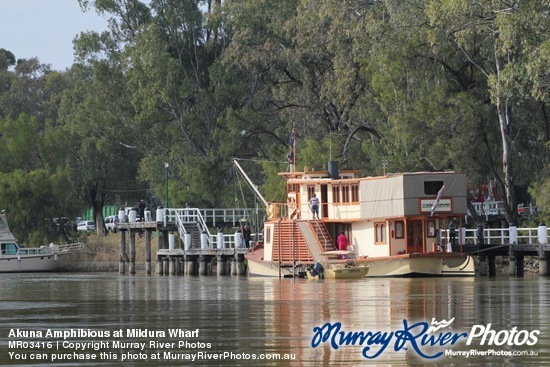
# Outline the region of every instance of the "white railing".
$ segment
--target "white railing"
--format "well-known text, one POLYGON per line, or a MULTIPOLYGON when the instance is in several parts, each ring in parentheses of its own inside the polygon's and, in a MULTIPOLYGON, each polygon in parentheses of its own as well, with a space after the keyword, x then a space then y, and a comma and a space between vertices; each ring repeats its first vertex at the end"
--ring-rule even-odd
POLYGON ((172 208, 164 209, 165 217, 162 219, 167 222, 177 223, 179 233, 182 240, 189 231, 185 227, 185 223, 197 223, 202 237, 202 233, 206 233, 206 249, 233 249, 237 247, 244 247, 244 240, 239 232, 232 234, 219 233, 214 234, 210 233, 205 216, 211 219, 213 224, 231 223, 235 226, 248 219, 242 214, 255 209, 210 209, 188 208, 178 209, 172 208))
MULTIPOLYGON (((57 245, 53 244, 53 243, 48 246, 51 250, 51 251, 55 253, 64 252, 79 252, 92 253, 85 243, 77 242, 79 243, 63 244, 57 245)), ((41 247, 45 247, 47 246, 43 246, 41 247)))
POLYGON ((477 214, 482 216, 497 215, 504 215, 505 211, 504 206, 502 201, 487 201, 483 202, 471 202, 477 214))
MULTIPOLYGON (((504 205, 502 201, 486 201, 484 202, 472 202, 473 207, 478 215, 487 217, 490 216, 500 215, 504 215, 505 213, 504 205)), ((517 207, 517 215, 533 215, 537 213, 538 209, 530 203, 528 204, 520 203, 517 207)))
POLYGON ((256 209, 252 208, 231 208, 233 209, 223 208, 204 209, 196 208, 185 208, 181 209, 169 208, 165 210, 167 222, 176 222, 176 215, 184 215, 186 210, 189 212, 189 217, 193 212, 196 219, 198 214, 203 218, 203 222, 211 224, 213 228, 223 225, 230 224, 234 227, 239 226, 241 222, 250 222, 253 216, 263 214, 263 210, 259 209, 262 213, 256 213, 256 209))
MULTIPOLYGON (((488 228, 483 230, 484 244, 487 245, 501 245, 510 243, 510 228, 488 228)), ((539 244, 539 236, 538 234, 539 228, 517 228, 517 245, 528 244, 539 244)), ((457 243, 464 245, 478 245, 480 241, 477 236, 477 229, 469 229, 461 228, 458 232, 458 236, 457 243)), ((445 243, 449 242, 448 230, 442 229, 440 232, 440 238, 445 239, 445 243)), ((546 239, 546 244, 549 244, 548 240, 550 236, 550 228, 547 228, 546 239)))

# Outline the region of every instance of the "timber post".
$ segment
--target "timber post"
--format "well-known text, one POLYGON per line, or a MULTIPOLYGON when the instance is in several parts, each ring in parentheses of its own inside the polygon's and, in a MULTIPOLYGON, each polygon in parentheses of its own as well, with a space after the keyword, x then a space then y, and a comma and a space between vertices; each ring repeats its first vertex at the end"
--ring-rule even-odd
POLYGON ((120 231, 119 244, 119 251, 120 255, 119 266, 119 274, 125 274, 125 261, 127 256, 126 251, 126 243, 125 245, 126 239, 126 232, 124 231, 120 231))

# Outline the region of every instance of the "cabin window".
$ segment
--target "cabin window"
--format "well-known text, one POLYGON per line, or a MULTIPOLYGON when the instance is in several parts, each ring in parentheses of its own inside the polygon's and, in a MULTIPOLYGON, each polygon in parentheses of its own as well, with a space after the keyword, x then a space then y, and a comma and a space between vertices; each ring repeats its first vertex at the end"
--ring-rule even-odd
POLYGON ((385 244, 386 242, 386 224, 383 222, 378 222, 380 223, 375 223, 375 243, 378 244, 385 244))
POLYGON ((308 201, 309 201, 313 195, 314 193, 315 195, 315 186, 311 185, 310 185, 306 187, 308 188, 307 189, 308 201))
POLYGON ((427 223, 427 237, 431 237, 430 238, 436 237, 436 221, 434 220, 428 220, 427 223))
POLYGON ((424 194, 429 196, 436 195, 437 195, 444 183, 443 181, 425 181, 424 184, 424 194))
POLYGON ((357 204, 359 203, 359 185, 357 184, 352 184, 351 187, 351 202, 357 204))
POLYGON ((336 185, 332 186, 332 193, 333 197, 332 198, 333 204, 339 204, 340 202, 340 187, 339 185, 336 185))
POLYGON ((403 239, 404 237, 404 222, 402 221, 396 221, 395 224, 395 238, 398 239, 403 239))
POLYGON ((342 194, 342 200, 341 202, 345 204, 350 202, 350 189, 349 185, 343 185, 341 186, 342 194))
POLYGON ((264 240, 265 244, 271 244, 271 228, 270 226, 266 226, 265 229, 265 233, 264 240))
POLYGON ((15 255, 17 252, 17 247, 15 244, 11 243, 3 243, 5 244, 1 244, 1 253, 5 255, 15 255))
POLYGON ((287 192, 292 193, 293 193, 297 191, 297 186, 299 185, 294 184, 290 184, 289 183, 287 192))

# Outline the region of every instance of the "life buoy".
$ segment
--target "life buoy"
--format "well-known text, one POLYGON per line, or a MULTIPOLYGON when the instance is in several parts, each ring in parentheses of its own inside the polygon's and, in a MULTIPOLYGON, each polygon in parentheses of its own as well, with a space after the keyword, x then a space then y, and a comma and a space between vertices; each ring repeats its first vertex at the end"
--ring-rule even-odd
POLYGON ((273 218, 277 218, 279 213, 279 210, 277 205, 273 203, 269 204, 266 210, 268 217, 268 218, 272 219, 273 218))

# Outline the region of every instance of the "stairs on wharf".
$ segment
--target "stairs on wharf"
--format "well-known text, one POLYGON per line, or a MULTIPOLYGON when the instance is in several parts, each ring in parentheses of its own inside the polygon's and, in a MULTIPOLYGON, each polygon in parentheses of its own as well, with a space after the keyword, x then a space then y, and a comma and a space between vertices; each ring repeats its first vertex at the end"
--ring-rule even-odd
POLYGON ((150 212, 145 212, 144 221, 135 221, 136 215, 132 213, 126 217, 124 211, 119 212, 119 223, 117 229, 119 233, 119 247, 120 253, 119 274, 135 274, 136 244, 136 235, 145 237, 145 270, 148 275, 152 273, 152 244, 153 232, 156 232, 157 243, 156 264, 155 273, 159 275, 246 275, 246 268, 244 254, 249 250, 245 246, 244 239, 240 230, 240 226, 252 222, 245 209, 220 209, 221 217, 216 217, 215 212, 211 210, 210 221, 205 220, 203 213, 210 212, 196 208, 167 209, 158 208, 156 214, 157 219, 153 220, 150 212), (218 223, 217 233, 211 234, 210 223, 218 223))

